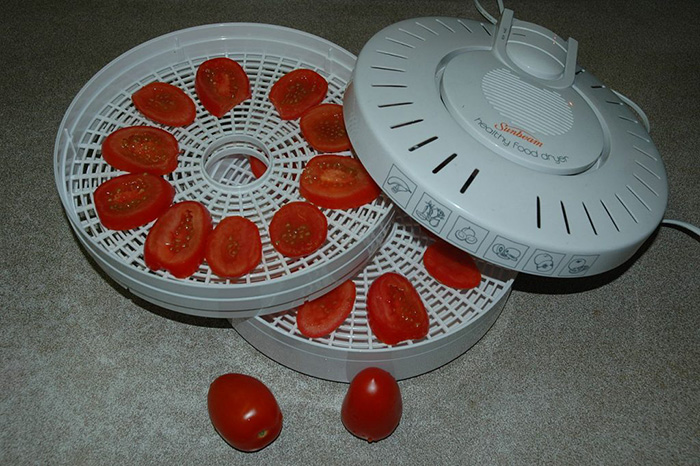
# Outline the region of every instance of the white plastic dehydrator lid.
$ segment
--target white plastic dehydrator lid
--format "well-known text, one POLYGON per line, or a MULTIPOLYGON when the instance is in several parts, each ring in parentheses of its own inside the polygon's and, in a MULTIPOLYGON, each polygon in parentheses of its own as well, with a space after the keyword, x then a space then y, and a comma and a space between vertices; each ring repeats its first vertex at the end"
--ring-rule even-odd
POLYGON ((357 155, 386 194, 409 215, 439 237, 476 256, 509 269, 550 277, 579 277, 606 272, 629 259, 661 222, 666 207, 668 186, 663 162, 645 127, 625 103, 630 103, 576 64, 577 43, 572 38, 566 41, 540 26, 513 19, 512 11, 506 10, 497 26, 475 21, 443 17, 420 18, 399 22, 377 33, 361 51, 343 102, 346 126, 357 155))
POLYGON ((324 76, 330 85, 326 101, 340 103, 355 62, 354 55, 325 40, 294 29, 259 24, 229 23, 186 29, 153 39, 123 54, 97 73, 76 96, 61 123, 55 146, 54 164, 56 183, 67 217, 80 242, 108 275, 137 295, 166 308, 193 315, 226 318, 250 316, 289 309, 336 286, 337 282, 355 274, 381 245, 392 224, 393 205, 383 197, 370 204, 351 210, 324 210, 329 222, 328 240, 316 253, 291 260, 279 254, 271 245, 267 231, 272 216, 282 204, 300 199, 297 180, 306 162, 317 153, 302 138, 297 121, 282 121, 267 97, 271 87, 282 75, 296 68, 312 68, 324 76), (102 227, 93 205, 93 192, 101 183, 122 173, 109 166, 101 156, 101 143, 107 135, 119 128, 142 124, 161 127, 175 134, 181 149, 178 169, 166 178, 176 187, 175 201, 198 200, 209 209, 215 223, 229 215, 243 215, 258 225, 263 243, 263 261, 253 272, 237 280, 223 280, 213 274, 205 262, 191 278, 179 279, 164 271, 151 272, 143 261, 143 246, 151 224, 129 231, 112 231, 102 227), (207 59, 223 56, 236 60, 249 75, 253 96, 220 119, 212 116, 201 107, 193 87, 197 66, 207 59), (161 126, 146 119, 131 104, 131 94, 152 81, 166 81, 183 89, 197 103, 197 116, 193 124, 183 128, 161 126), (247 157, 258 157, 270 167, 259 180, 252 176, 247 157))

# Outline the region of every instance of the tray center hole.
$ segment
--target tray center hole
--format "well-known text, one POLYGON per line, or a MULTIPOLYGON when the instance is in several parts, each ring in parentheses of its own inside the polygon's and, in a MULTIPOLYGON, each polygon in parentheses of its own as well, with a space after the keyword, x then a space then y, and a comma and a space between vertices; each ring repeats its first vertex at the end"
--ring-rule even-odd
MULTIPOLYGON (((270 166, 271 157, 263 144, 258 140, 252 137, 244 135, 234 135, 219 139, 212 143, 205 152, 202 158, 204 174, 208 179, 219 186, 235 188, 251 185, 259 179, 254 175, 255 162, 262 162, 266 167, 270 166)), ((257 164, 258 171, 263 171, 261 165, 257 164)), ((260 177, 264 177, 270 170, 266 170, 260 177)))

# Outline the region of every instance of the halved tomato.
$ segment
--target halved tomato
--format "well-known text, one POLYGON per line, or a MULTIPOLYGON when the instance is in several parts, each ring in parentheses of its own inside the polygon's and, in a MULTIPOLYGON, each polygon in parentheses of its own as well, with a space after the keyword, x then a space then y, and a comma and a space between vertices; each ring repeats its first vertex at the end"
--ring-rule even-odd
POLYGON ((258 179, 263 176, 267 169, 268 168, 266 164, 258 159, 258 158, 253 156, 249 156, 248 159, 251 170, 254 176, 258 179))
POLYGON ((252 97, 248 76, 240 65, 233 60, 225 57, 220 57, 208 60, 202 63, 197 70, 195 81, 195 90, 204 108, 213 115, 220 118, 240 103, 252 97))
POLYGON ((116 130, 105 138, 102 145, 102 155, 106 162, 114 168, 132 173, 150 173, 154 175, 165 175, 177 169, 179 148, 176 138, 168 132, 158 128, 146 126, 133 126, 116 130))
POLYGON ((144 246, 144 259, 148 267, 152 270, 165 269, 178 278, 185 278, 190 276, 198 269, 204 258, 206 240, 212 229, 212 223, 211 216, 205 206, 195 201, 185 201, 173 205, 163 214, 159 218, 150 230, 144 246))
POLYGON ((327 81, 319 74, 309 69, 298 69, 290 72, 281 77, 273 86, 269 94, 269 98, 277 110, 280 116, 284 120, 290 120, 298 118, 307 110, 312 107, 319 104, 325 97, 328 87, 327 81))
POLYGON ((158 218, 171 204, 174 198, 175 190, 171 184, 161 177, 145 173, 138 174, 127 174, 115 177, 100 184, 94 193, 94 202, 96 211, 101 222, 106 228, 114 230, 127 230, 144 225, 158 218))
POLYGON ((300 178, 300 194, 309 201, 322 207, 334 209, 349 209, 358 207, 371 202, 377 198, 382 191, 375 183, 360 162, 353 157, 330 154, 316 156, 308 162, 300 178))
POLYGON ((467 253, 443 241, 437 241, 428 247, 424 253, 423 258, 424 265, 429 274, 438 281, 448 286, 459 289, 469 289, 479 286, 481 279, 481 274, 473 258, 467 253))
POLYGON ((162 82, 152 82, 135 92, 132 96, 132 101, 138 111, 148 118, 158 123, 171 126, 186 126, 192 123, 196 116, 196 107, 193 100, 181 89, 173 85, 162 82))
POLYGON ((258 228, 252 221, 240 216, 233 216, 222 219, 208 237, 205 252, 205 257, 212 271, 218 276, 224 278, 233 278, 242 276, 254 269, 260 263, 262 256, 262 245, 258 228))
POLYGON ((373 333, 382 343, 393 345, 403 341, 424 338, 429 330, 429 318, 420 296, 408 279, 399 274, 390 272, 382 275, 375 280, 370 287, 367 298, 367 304, 368 322, 373 333))
POLYGON ((308 143, 316 150, 320 152, 340 152, 350 150, 351 146, 350 141, 345 126, 343 116, 343 110, 341 105, 328 103, 315 106, 308 110, 301 116, 300 123, 301 133, 308 143))
POLYGON ((343 323, 353 309, 356 296, 356 287, 353 281, 348 280, 330 292, 316 299, 307 302, 300 306, 297 312, 296 320, 299 331, 304 335, 310 338, 316 338, 325 336, 331 333, 343 323))
POLYGON ((316 207, 310 203, 295 201, 282 206, 274 215, 269 226, 269 234, 273 247, 284 256, 291 257, 298 257, 312 253, 322 245, 327 236, 327 220, 324 214, 316 207))

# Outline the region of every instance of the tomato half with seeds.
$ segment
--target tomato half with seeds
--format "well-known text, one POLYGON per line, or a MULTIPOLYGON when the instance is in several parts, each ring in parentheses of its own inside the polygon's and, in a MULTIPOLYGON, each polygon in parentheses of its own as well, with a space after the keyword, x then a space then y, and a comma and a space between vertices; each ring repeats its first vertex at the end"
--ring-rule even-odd
POLYGON ((319 206, 332 209, 349 209, 359 207, 375 200, 381 193, 380 189, 372 179, 366 170, 358 160, 352 157, 332 154, 315 156, 307 164, 300 178, 300 193, 302 197, 319 206))
POLYGON ((356 287, 353 281, 348 280, 328 293, 320 297, 305 303, 298 308, 296 319, 298 330, 304 335, 310 338, 316 338, 328 335, 340 326, 346 319, 354 307, 356 295, 356 287))
POLYGON ((470 289, 479 286, 481 279, 481 274, 473 258, 467 253, 443 241, 436 241, 427 248, 423 256, 423 262, 426 269, 431 276, 444 285, 458 289, 470 289))
POLYGON ((117 169, 132 173, 150 173, 154 175, 165 175, 171 173, 177 168, 178 162, 179 146, 175 137, 170 133, 159 128, 144 126, 133 126, 116 130, 106 137, 102 145, 102 156, 108 164, 117 169))
POLYGON ((269 226, 269 234, 273 247, 284 256, 291 257, 298 257, 310 254, 320 248, 327 236, 327 220, 324 214, 315 206, 307 202, 295 201, 284 205, 274 214, 269 226))
POLYGON ((222 219, 208 237, 205 252, 205 258, 214 274, 222 278, 235 278, 246 274, 255 268, 260 263, 262 256, 262 245, 258 228, 252 221, 240 216, 232 216, 222 219))
POLYGON ((351 144, 344 123, 342 106, 337 104, 329 104, 318 105, 308 110, 301 116, 300 123, 300 128, 303 136, 312 147, 319 152, 339 152, 351 150, 351 144))
POLYGON ((203 62, 198 68, 195 80, 195 89, 200 101, 206 110, 219 119, 240 103, 248 99, 252 96, 248 77, 243 68, 234 60, 224 57, 218 57, 203 62))
POLYGON ((249 156, 248 159, 251 171, 255 177, 257 179, 261 178, 268 168, 267 165, 256 157, 252 156, 249 156))
POLYGON ((127 174, 115 177, 102 183, 94 192, 94 203, 97 214, 101 222, 106 228, 114 230, 129 230, 149 223, 157 218, 168 209, 172 202, 176 191, 171 184, 161 177, 145 173, 138 174, 127 174))
POLYGON ((386 344, 393 345, 406 340, 412 340, 424 338, 429 330, 429 320, 427 312, 419 294, 407 278, 397 273, 388 272, 375 279, 370 287, 367 298, 367 304, 368 322, 373 333, 377 339, 386 344))
POLYGON ((281 432, 283 423, 283 415, 273 394, 265 384, 256 378, 244 374, 230 373, 217 377, 211 385, 208 392, 207 403, 208 412, 213 425, 218 433, 232 446, 240 451, 251 452, 263 449, 275 440, 281 432))
POLYGON ((402 399, 400 389, 394 377, 385 370, 375 367, 368 367, 357 374, 352 380, 342 404, 341 413, 341 418, 344 425, 352 434, 369 442, 373 442, 381 440, 392 434, 399 424, 402 414, 402 399))
POLYGON ((194 101, 181 89, 168 83, 160 82, 153 82, 141 88, 132 95, 132 101, 137 110, 149 119, 162 124, 177 127, 186 126, 192 123, 196 116, 196 107, 194 101))
POLYGON ((280 116, 284 120, 291 120, 299 118, 304 112, 314 106, 318 105, 325 98, 328 88, 328 83, 321 75, 310 69, 298 69, 290 72, 281 77, 273 86, 269 94, 270 100, 277 110, 280 116))
POLYGON ((154 271, 165 269, 177 278, 185 278, 197 271, 204 258, 206 240, 212 229, 212 222, 210 214, 204 205, 195 201, 183 201, 173 205, 164 213, 160 216, 149 232, 144 247, 144 259, 147 266, 154 271))

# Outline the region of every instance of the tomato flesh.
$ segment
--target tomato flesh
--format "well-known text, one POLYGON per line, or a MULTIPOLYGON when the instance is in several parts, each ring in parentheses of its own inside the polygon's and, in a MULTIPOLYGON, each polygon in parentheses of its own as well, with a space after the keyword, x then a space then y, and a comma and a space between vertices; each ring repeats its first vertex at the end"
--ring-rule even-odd
POLYGON ((310 203, 297 201, 288 203, 280 208, 274 215, 269 226, 269 234, 273 247, 284 256, 291 257, 300 257, 316 251, 324 242, 327 236, 327 220, 324 214, 316 207, 310 203))
POLYGON ((338 287, 326 294, 318 298, 308 302, 299 307, 296 318, 297 326, 301 334, 311 338, 323 337, 330 334, 342 324, 351 312, 354 306, 356 295, 356 286, 350 279, 338 287))
POLYGON ((196 116, 196 107, 194 101, 181 89, 168 83, 160 82, 152 82, 132 94, 132 101, 137 110, 141 112, 146 117, 158 123, 177 127, 186 126, 192 123, 196 116))
POLYGON ((277 110, 282 120, 291 120, 299 118, 305 111, 314 106, 319 104, 325 98, 328 88, 328 83, 321 75, 309 69, 298 69, 290 72, 281 77, 273 86, 269 94, 269 98, 277 110))
POLYGON ((102 183, 94 192, 94 202, 97 215, 105 228, 116 230, 129 230, 146 224, 158 218, 172 203, 176 190, 163 178, 145 173, 139 174, 127 174, 115 177, 102 183))
POLYGON ((106 137, 102 145, 102 155, 106 162, 111 166, 117 169, 132 173, 149 173, 155 175, 162 175, 169 174, 177 168, 179 148, 176 138, 168 132, 159 128, 144 126, 133 126, 116 130, 106 137))
POLYGON ((207 406, 209 415, 214 427, 224 440, 236 449, 247 452, 253 452, 263 449, 275 440, 281 431, 283 422, 283 416, 275 397, 267 386, 256 378, 243 374, 230 373, 217 377, 210 386, 207 398, 207 406))
POLYGON ((261 178, 268 168, 267 165, 256 157, 252 156, 249 156, 248 159, 251 170, 256 179, 261 178))
POLYGON ((205 257, 213 273, 222 278, 235 278, 246 274, 255 268, 260 263, 262 256, 262 244, 257 226, 246 218, 238 216, 223 218, 208 237, 205 252, 205 257))
POLYGON ((397 427, 400 421, 402 413, 402 399, 400 389, 394 377, 384 370, 374 367, 369 367, 358 373, 351 382, 341 408, 341 418, 344 425, 352 434, 369 442, 379 441, 391 435, 397 427))
POLYGON ((154 271, 164 269, 177 278, 186 278, 196 272, 203 260, 207 238, 212 228, 211 216, 205 206, 195 201, 184 201, 173 205, 163 214, 159 218, 149 232, 144 247, 144 259, 148 267, 154 271))
POLYGON ((344 123, 342 106, 337 104, 329 104, 318 105, 308 110, 301 116, 300 123, 300 128, 303 136, 312 147, 319 152, 339 152, 351 150, 351 145, 344 123))
POLYGON ((205 61, 198 68, 195 80, 195 89, 200 101, 206 110, 219 119, 240 103, 252 97, 248 76, 240 65, 235 61, 225 57, 220 57, 205 61))
POLYGON ((370 287, 367 298, 367 304, 368 322, 373 333, 379 341, 389 345, 394 345, 402 341, 420 339, 427 335, 429 328, 429 320, 427 312, 420 296, 411 283, 403 276, 396 273, 388 272, 375 279, 370 287))
POLYGON ((321 207, 333 209, 347 209, 356 208, 373 201, 380 195, 381 191, 359 161, 352 157, 330 154, 313 157, 307 164, 300 178, 300 194, 309 201, 321 207))
POLYGON ((458 289, 470 289, 479 286, 481 279, 481 274, 473 258, 467 253, 443 241, 436 241, 427 248, 423 256, 423 262, 426 269, 431 276, 444 285, 458 289))

